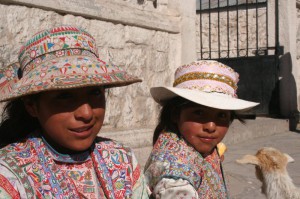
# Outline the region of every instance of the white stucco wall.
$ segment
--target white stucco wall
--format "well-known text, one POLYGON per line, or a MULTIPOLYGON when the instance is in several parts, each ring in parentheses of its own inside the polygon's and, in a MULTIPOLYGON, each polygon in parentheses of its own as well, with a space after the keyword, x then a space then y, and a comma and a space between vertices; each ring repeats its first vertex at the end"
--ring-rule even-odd
POLYGON ((280 58, 279 74, 280 76, 280 107, 282 115, 288 118, 294 118, 296 113, 297 116, 299 111, 299 85, 300 77, 299 62, 297 59, 297 28, 298 30, 296 0, 285 1, 283 0, 279 0, 279 39, 280 45, 284 46, 284 54, 280 58))

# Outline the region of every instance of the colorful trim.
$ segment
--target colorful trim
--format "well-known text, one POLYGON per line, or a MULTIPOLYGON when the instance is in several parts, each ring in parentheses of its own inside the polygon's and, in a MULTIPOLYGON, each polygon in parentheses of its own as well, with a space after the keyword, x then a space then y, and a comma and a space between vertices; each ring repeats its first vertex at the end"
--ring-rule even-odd
POLYGON ((100 164, 96 170, 97 175, 101 185, 104 191, 105 196, 108 198, 115 199, 112 180, 108 169, 104 160, 98 150, 97 148, 96 150, 92 150, 95 152, 91 154, 93 156, 91 156, 94 163, 98 163, 98 161, 99 161, 99 165, 100 164))
MULTIPOLYGON (((20 197, 18 193, 10 183, 4 176, 0 174, 0 182, 1 188, 2 188, 6 191, 5 192, 9 194, 12 199, 20 199, 20 197)), ((0 191, 1 193, 1 190, 0 191)))
POLYGON ((41 55, 45 54, 59 50, 68 49, 82 49, 87 50, 93 53, 97 56, 98 52, 94 38, 84 30, 80 28, 69 26, 61 26, 59 27, 53 28, 49 30, 45 30, 38 33, 33 36, 21 49, 19 55, 19 60, 22 69, 26 67, 26 65, 41 55))
POLYGON ((48 157, 46 156, 45 156, 44 152, 41 146, 41 143, 39 139, 33 138, 34 139, 30 139, 35 143, 36 146, 37 156, 39 160, 40 165, 41 165, 43 170, 48 178, 51 185, 51 186, 55 191, 54 193, 56 198, 61 198, 59 197, 63 196, 63 192, 61 187, 62 187, 59 181, 55 175, 55 173, 58 173, 55 170, 51 169, 51 164, 49 164, 49 160, 45 159, 48 157))
POLYGON ((12 63, 12 64, 0 68, 0 95, 9 95, 12 91, 13 93, 13 86, 17 83, 18 79, 18 74, 19 64, 17 63, 12 63))
MULTIPOLYGON (((33 60, 32 61, 31 63, 21 68, 22 72, 22 75, 29 73, 31 71, 36 68, 37 65, 41 65, 46 62, 54 59, 58 59, 61 57, 68 56, 86 56, 95 59, 104 65, 107 63, 97 57, 96 55, 91 52, 87 50, 81 49, 64 49, 62 50, 55 51, 53 52, 49 52, 48 54, 44 54, 40 56, 33 60)), ((70 64, 68 64, 67 60, 66 63, 65 67, 68 68, 72 65, 70 64)), ((51 70, 45 71, 42 69, 45 72, 51 72, 51 70)))
POLYGON ((35 194, 34 190, 33 189, 30 184, 30 183, 26 174, 18 165, 13 159, 7 156, 4 156, 3 159, 8 165, 11 170, 16 174, 18 175, 16 175, 20 180, 20 181, 23 186, 25 190, 25 192, 27 196, 27 198, 34 198, 35 194))
POLYGON ((224 83, 225 83, 234 89, 234 90, 237 89, 237 86, 235 82, 230 78, 224 75, 217 74, 213 73, 201 72, 193 72, 191 73, 187 73, 181 76, 175 80, 173 85, 174 87, 184 82, 192 80, 202 80, 200 79, 209 80, 213 80, 218 81, 224 83))
POLYGON ((139 178, 139 177, 141 174, 141 169, 139 165, 137 167, 133 172, 133 186, 134 186, 139 178))

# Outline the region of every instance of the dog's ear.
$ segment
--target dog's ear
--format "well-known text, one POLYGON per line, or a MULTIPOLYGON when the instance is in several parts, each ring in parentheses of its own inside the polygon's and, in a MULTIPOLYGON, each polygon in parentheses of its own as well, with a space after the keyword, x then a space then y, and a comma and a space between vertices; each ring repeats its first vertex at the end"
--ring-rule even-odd
POLYGON ((284 154, 287 158, 288 159, 288 163, 294 162, 295 160, 289 155, 285 153, 284 154))
POLYGON ((257 157, 253 155, 246 155, 241 159, 236 160, 237 163, 244 164, 248 164, 259 165, 259 161, 257 157))

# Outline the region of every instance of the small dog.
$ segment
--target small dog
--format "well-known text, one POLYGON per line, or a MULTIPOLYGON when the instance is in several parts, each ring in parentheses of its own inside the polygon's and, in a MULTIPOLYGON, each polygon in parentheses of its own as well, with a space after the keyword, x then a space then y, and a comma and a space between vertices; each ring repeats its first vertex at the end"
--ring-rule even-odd
POLYGON ((278 150, 274 148, 269 147, 265 147, 257 151, 256 155, 246 155, 241 159, 235 161, 241 164, 251 164, 255 165, 256 171, 256 176, 262 183, 262 193, 265 194, 268 199, 300 199, 300 188, 298 188, 293 184, 292 180, 287 171, 286 167, 289 162, 294 162, 294 159, 286 153, 283 153, 278 150))

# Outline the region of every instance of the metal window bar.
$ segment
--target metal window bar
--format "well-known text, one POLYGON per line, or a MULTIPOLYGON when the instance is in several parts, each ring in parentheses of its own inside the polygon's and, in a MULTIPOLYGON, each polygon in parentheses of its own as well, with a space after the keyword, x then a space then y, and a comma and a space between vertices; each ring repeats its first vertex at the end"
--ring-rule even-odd
MULTIPOLYGON (((269 4, 267 1, 266 14, 266 23, 268 26, 269 22, 269 4)), ((267 32, 266 33, 267 37, 267 41, 266 42, 268 47, 269 45, 269 38, 268 40, 269 36, 269 28, 267 28, 267 32)), ((268 48, 266 51, 266 55, 270 55, 269 54, 268 48)), ((276 18, 278 18, 277 16, 276 18)))
POLYGON ((238 10, 239 12, 239 7, 238 0, 236 0, 236 25, 237 23, 236 28, 236 38, 237 42, 236 40, 237 45, 236 50, 237 57, 239 57, 239 14, 238 10))
POLYGON ((229 35, 230 33, 229 30, 230 32, 229 28, 229 24, 228 26, 229 22, 229 6, 230 8, 229 4, 229 0, 227 0, 227 54, 226 58, 229 58, 230 56, 230 42, 229 37, 230 39, 229 35))
MULTIPOLYGON (((200 11, 200 20, 199 18, 200 32, 199 34, 200 38, 200 58, 203 59, 203 44, 202 40, 203 42, 202 33, 202 14, 200 11)), ((202 7, 201 0, 200 1, 200 10, 202 10, 202 7)))
POLYGON ((218 15, 218 56, 221 57, 221 49, 220 44, 221 46, 220 33, 220 1, 218 0, 218 11, 217 9, 218 15))
POLYGON ((268 4, 267 0, 204 0, 200 0, 200 5, 198 8, 198 13, 200 16, 200 31, 199 35, 200 39, 200 59, 208 59, 229 58, 268 55, 268 49, 274 49, 274 47, 269 47, 268 36, 268 4), (265 12, 265 24, 261 24, 263 20, 261 20, 261 12, 265 12), (221 16, 226 17, 223 21, 227 21, 227 24, 221 24, 221 16), (236 27, 229 23, 234 20, 236 21, 236 27), (205 29, 202 29, 206 23, 204 20, 208 20, 208 24, 205 29), (222 43, 227 36, 227 46, 222 43), (237 40, 235 49, 233 44, 234 38, 237 40), (230 14, 235 11, 236 20, 231 17, 235 16, 230 14), (250 16, 255 18, 250 25, 250 16), (223 25, 226 25, 225 31, 221 32, 223 25), (233 33, 231 28, 236 28, 235 33, 233 33), (245 33, 246 38, 240 36, 245 33), (265 34, 259 35, 263 30, 265 34), (209 41, 205 45, 203 41, 209 41), (249 10, 251 10, 251 15, 249 15, 249 10), (259 42, 261 38, 264 42, 259 42), (245 20, 245 26, 242 20, 245 20), (214 40, 212 34, 214 34, 215 39, 214 40), (207 34, 203 34, 204 30, 207 34), (249 40, 250 36, 253 40, 249 40), (243 38, 243 40, 239 40, 243 38))
POLYGON ((255 7, 256 11, 256 48, 258 51, 258 1, 256 0, 256 9, 255 7))
MULTIPOLYGON (((250 37, 249 36, 249 19, 247 18, 249 17, 248 13, 249 15, 248 10, 248 0, 246 0, 246 38, 250 37)), ((249 39, 247 39, 246 48, 247 48, 246 53, 247 58, 249 55, 249 49, 248 51, 249 47, 249 39)))
POLYGON ((212 44, 211 39, 211 6, 210 8, 211 4, 211 0, 209 0, 209 56, 211 59, 211 42, 212 44))
MULTIPOLYGON (((279 51, 283 51, 284 50, 280 47, 279 38, 279 21, 278 17, 275 17, 275 22, 276 20, 275 25, 276 26, 275 29, 276 29, 275 34, 276 34, 275 37, 275 44, 276 42, 275 46, 276 44, 275 54, 277 54, 278 55, 284 53, 279 51)), ((275 16, 278 16, 279 14, 278 0, 275 0, 275 5, 276 3, 275 10, 275 16)))

